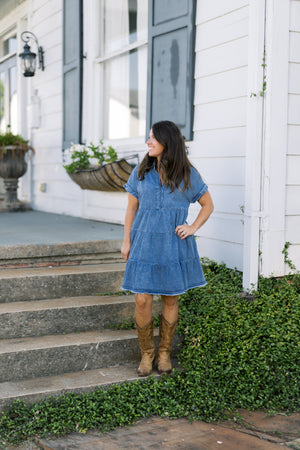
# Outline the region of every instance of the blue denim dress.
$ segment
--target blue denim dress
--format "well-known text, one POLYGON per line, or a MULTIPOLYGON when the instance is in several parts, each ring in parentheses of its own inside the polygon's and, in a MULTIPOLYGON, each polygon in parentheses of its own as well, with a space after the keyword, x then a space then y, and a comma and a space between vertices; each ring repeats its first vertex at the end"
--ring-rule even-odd
POLYGON ((145 176, 144 180, 140 181, 137 176, 138 165, 133 171, 128 181, 124 187, 128 192, 139 200, 139 206, 131 230, 131 246, 129 258, 127 262, 122 288, 135 293, 144 293, 162 295, 176 295, 181 294, 192 288, 202 286, 206 284, 198 253, 194 236, 190 236, 182 240, 175 233, 175 228, 179 225, 185 224, 190 203, 198 201, 208 188, 195 168, 191 168, 191 187, 183 191, 176 188, 172 193, 166 185, 161 185, 159 174, 154 167, 145 176))

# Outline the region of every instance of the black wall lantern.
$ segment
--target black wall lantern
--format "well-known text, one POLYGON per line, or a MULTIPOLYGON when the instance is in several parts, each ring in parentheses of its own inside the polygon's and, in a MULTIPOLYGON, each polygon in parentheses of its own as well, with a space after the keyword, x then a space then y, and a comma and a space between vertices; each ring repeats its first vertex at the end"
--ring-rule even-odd
POLYGON ((38 52, 39 64, 39 69, 44 70, 44 54, 43 47, 39 46, 38 41, 35 35, 28 31, 24 31, 21 35, 21 39, 25 43, 23 52, 18 55, 22 60, 22 68, 24 77, 29 77, 34 76, 36 67, 36 53, 32 52, 28 43, 31 39, 35 41, 37 48, 38 52))

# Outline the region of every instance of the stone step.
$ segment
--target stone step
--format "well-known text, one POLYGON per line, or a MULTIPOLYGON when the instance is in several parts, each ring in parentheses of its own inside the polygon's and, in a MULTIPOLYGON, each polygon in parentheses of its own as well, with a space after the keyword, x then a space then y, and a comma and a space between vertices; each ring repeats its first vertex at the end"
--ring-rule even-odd
MULTIPOLYGON (((112 366, 116 363, 120 365, 138 360, 140 355, 138 340, 135 330, 104 330, 100 331, 92 331, 62 335, 51 335, 31 338, 0 340, 0 382, 23 380, 35 378, 96 369, 112 366)), ((156 328, 155 333, 156 346, 157 344, 158 330, 156 328)), ((178 341, 176 337, 173 346, 175 351, 178 341)))
POLYGON ((74 296, 93 295, 99 293, 119 292, 122 283, 125 267, 125 263, 105 263, 107 264, 67 267, 58 267, 15 269, 6 269, 0 270, 0 303, 5 303, 32 300, 48 299, 61 297, 74 296))
POLYGON ((97 241, 75 242, 58 243, 45 245, 41 244, 29 244, 0 246, 0 269, 7 268, 16 269, 20 268, 73 265, 92 264, 97 264, 105 262, 122 262, 120 250, 122 244, 122 240, 99 240, 97 241))
POLYGON ((134 330, 125 331, 117 330, 107 330, 103 331, 92 331, 62 335, 51 335, 40 337, 18 339, 0 340, 0 382, 21 380, 61 374, 71 372, 77 372, 111 366, 117 363, 120 364, 137 360, 139 354, 137 337, 134 330), (118 359, 116 362, 116 354, 118 359))
MULTIPOLYGON (((105 367, 100 369, 88 370, 81 372, 69 373, 60 375, 37 378, 21 381, 12 381, 0 383, 0 412, 9 408, 13 402, 19 399, 31 403, 37 402, 49 397, 56 397, 68 393, 76 393, 91 392, 99 387, 106 388, 114 384, 120 384, 126 381, 134 381, 139 378, 137 374, 138 362, 129 364, 125 364, 121 366, 105 367)), ((175 358, 172 363, 174 367, 179 366, 175 358)), ((151 376, 159 376, 155 368, 151 376)))
MULTIPOLYGON (((42 300, 7 303, 1 305, 0 314, 0 339, 8 339, 49 335, 61 333, 71 333, 103 329, 108 327, 128 320, 134 316, 135 302, 134 295, 121 295, 117 296, 95 296, 71 297, 42 300)), ((160 301, 154 299, 153 306, 153 314, 159 313, 161 308, 160 301)))

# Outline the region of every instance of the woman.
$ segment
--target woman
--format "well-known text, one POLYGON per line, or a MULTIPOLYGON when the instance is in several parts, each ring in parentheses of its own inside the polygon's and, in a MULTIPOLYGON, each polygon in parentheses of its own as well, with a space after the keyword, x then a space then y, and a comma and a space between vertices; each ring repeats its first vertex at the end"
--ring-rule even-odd
POLYGON ((158 360, 158 372, 169 373, 172 368, 170 358, 172 343, 178 320, 178 296, 191 288, 206 285, 193 234, 206 222, 213 210, 213 203, 207 187, 188 159, 184 140, 178 127, 171 121, 161 121, 153 125, 147 142, 148 152, 141 163, 133 171, 125 187, 128 193, 128 204, 125 218, 124 241, 121 250, 122 256, 127 262, 122 289, 134 292, 136 302, 135 319, 142 357, 138 370, 140 377, 151 374, 155 355, 153 332, 152 301, 154 295, 161 295, 162 303, 162 313, 160 317, 158 360), (195 221, 189 226, 186 221, 189 205, 194 202, 199 202, 201 209, 195 221))

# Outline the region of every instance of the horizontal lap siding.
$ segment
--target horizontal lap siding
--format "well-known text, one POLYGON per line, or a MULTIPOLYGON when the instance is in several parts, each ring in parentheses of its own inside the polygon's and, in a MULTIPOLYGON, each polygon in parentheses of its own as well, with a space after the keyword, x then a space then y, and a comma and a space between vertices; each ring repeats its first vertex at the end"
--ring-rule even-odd
MULTIPOLYGON (((288 120, 288 137, 286 187, 286 241, 292 244, 289 250, 289 257, 299 270, 300 268, 300 168, 300 0, 290 0, 290 44, 289 67, 289 97, 288 120)), ((287 271, 291 270, 287 266, 287 271)))
POLYGON ((114 223, 123 224, 124 222, 125 211, 127 206, 127 194, 120 192, 104 192, 90 191, 87 200, 87 208, 88 214, 86 214, 87 217, 92 218, 97 217, 97 219, 105 222, 109 222, 114 223))
POLYGON ((32 129, 32 139, 36 152, 34 159, 33 182, 33 207, 38 210, 76 214, 78 209, 79 189, 73 187, 73 197, 68 192, 69 179, 62 167, 62 49, 62 0, 50 0, 46 1, 32 0, 31 30, 38 36, 39 44, 44 48, 45 72, 37 71, 37 75, 33 79, 33 92, 35 89, 40 100, 40 112, 41 118, 40 127, 32 129), (40 187, 42 183, 46 183, 46 192, 41 192, 40 187))
MULTIPOLYGON (((197 241, 200 254, 219 261, 224 261, 231 267, 242 269, 243 247, 243 220, 245 156, 247 84, 248 40, 248 2, 231 0, 227 2, 198 2, 196 44, 194 134, 194 139, 189 148, 190 157, 208 185, 214 201, 215 209, 213 215, 198 233, 197 241)), ((193 220, 197 213, 197 206, 192 206, 188 220, 193 220)))

